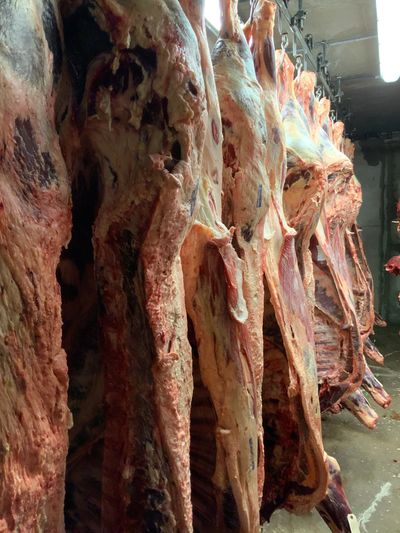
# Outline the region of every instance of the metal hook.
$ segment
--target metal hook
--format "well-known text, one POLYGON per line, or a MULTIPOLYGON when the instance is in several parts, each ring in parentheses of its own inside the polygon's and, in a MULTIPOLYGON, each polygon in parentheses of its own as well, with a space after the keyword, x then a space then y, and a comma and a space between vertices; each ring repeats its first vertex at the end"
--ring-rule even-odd
POLYGON ((323 55, 321 52, 317 54, 317 72, 320 72, 322 68, 323 64, 323 55))
POLYGON ((321 86, 317 86, 315 90, 315 95, 318 100, 321 99, 321 98, 323 94, 322 88, 321 86))
POLYGON ((286 50, 289 44, 289 42, 288 33, 285 32, 281 34, 281 48, 284 52, 286 50))
POLYGON ((305 36, 305 40, 310 50, 312 50, 314 47, 313 35, 310 33, 309 33, 305 36))
POLYGON ((304 27, 304 22, 306 18, 307 14, 307 13, 303 8, 303 0, 298 0, 298 10, 296 14, 291 18, 291 26, 297 26, 297 28, 301 31, 303 31, 304 27))
POLYGON ((344 95, 341 84, 342 77, 340 76, 338 76, 336 77, 337 81, 337 92, 335 96, 335 97, 339 104, 340 104, 344 95))
POLYGON ((323 71, 325 76, 325 79, 327 83, 330 87, 332 89, 331 79, 330 74, 327 68, 325 68, 327 69, 323 71))
POLYGON ((296 56, 295 67, 295 76, 296 78, 300 76, 301 73, 303 68, 302 55, 300 54, 296 56))

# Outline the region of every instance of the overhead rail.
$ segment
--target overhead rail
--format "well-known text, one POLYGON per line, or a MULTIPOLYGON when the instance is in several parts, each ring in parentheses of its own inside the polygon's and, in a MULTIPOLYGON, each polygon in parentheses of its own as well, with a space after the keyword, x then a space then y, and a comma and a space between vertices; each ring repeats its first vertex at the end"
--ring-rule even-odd
MULTIPOLYGON (((323 50, 316 58, 312 51, 313 45, 311 34, 303 36, 304 23, 307 13, 303 8, 303 4, 302 0, 298 0, 298 10, 295 15, 291 16, 287 6, 287 1, 283 0, 275 0, 279 10, 279 17, 285 21, 292 34, 293 47, 291 51, 295 59, 298 51, 296 46, 299 45, 299 51, 301 51, 304 57, 305 68, 309 66, 314 70, 323 89, 325 96, 329 97, 334 104, 337 99, 332 88, 328 68, 328 62, 326 56, 326 43, 321 43, 323 50)), ((282 32, 280 27, 280 34, 282 32)))

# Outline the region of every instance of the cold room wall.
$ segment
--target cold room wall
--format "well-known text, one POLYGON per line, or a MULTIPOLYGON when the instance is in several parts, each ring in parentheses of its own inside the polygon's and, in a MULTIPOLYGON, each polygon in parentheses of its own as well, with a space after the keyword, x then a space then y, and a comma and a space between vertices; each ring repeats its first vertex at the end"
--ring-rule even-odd
POLYGON ((356 142, 355 167, 356 174, 362 185, 363 193, 363 203, 358 221, 363 230, 362 234, 367 257, 373 275, 375 286, 375 308, 390 324, 400 324, 400 304, 397 296, 400 291, 400 277, 395 277, 385 272, 383 267, 386 261, 394 255, 400 255, 400 235, 397 231, 396 218, 396 204, 400 197, 400 138, 384 139, 372 139, 356 142))

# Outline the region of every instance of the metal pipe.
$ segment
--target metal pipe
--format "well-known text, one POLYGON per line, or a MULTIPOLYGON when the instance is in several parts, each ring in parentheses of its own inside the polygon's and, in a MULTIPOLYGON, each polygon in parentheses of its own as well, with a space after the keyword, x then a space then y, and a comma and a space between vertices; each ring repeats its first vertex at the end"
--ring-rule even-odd
MULTIPOLYGON (((367 36, 362 36, 351 38, 339 40, 337 40, 319 41, 314 43, 314 47, 322 47, 325 42, 327 46, 336 46, 350 44, 357 42, 360 42, 368 40, 376 39, 378 35, 369 35, 367 36)), ((291 49, 287 51, 291 53, 291 49)))
POLYGON ((321 41, 315 43, 315 46, 323 46, 324 43, 329 46, 335 46, 354 43, 356 42, 360 42, 377 38, 377 34, 374 35, 362 36, 351 38, 339 40, 335 40, 321 41))
POLYGON ((372 80, 377 80, 381 79, 379 75, 363 74, 359 74, 361 75, 346 76, 342 76, 342 81, 347 82, 356 81, 367 80, 365 81, 372 80))

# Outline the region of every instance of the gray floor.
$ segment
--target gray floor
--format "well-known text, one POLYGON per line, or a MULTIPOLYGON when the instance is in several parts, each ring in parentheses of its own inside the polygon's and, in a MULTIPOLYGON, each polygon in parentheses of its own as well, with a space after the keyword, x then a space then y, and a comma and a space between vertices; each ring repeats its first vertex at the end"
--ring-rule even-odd
MULTIPOLYGON (((324 417, 323 426, 325 448, 328 454, 334 456, 340 463, 345 489, 354 513, 360 521, 364 513, 365 522, 361 522, 360 529, 361 533, 400 533, 400 359, 400 339, 397 328, 377 329, 376 344, 386 357, 384 367, 370 365, 373 371, 392 397, 392 405, 384 411, 371 400, 372 407, 381 415, 376 429, 371 431, 362 426, 351 413, 345 411, 337 415, 324 417)), ((264 526, 265 533, 325 533, 330 531, 316 512, 300 517, 291 515, 282 510, 274 514, 269 525, 264 526)))

